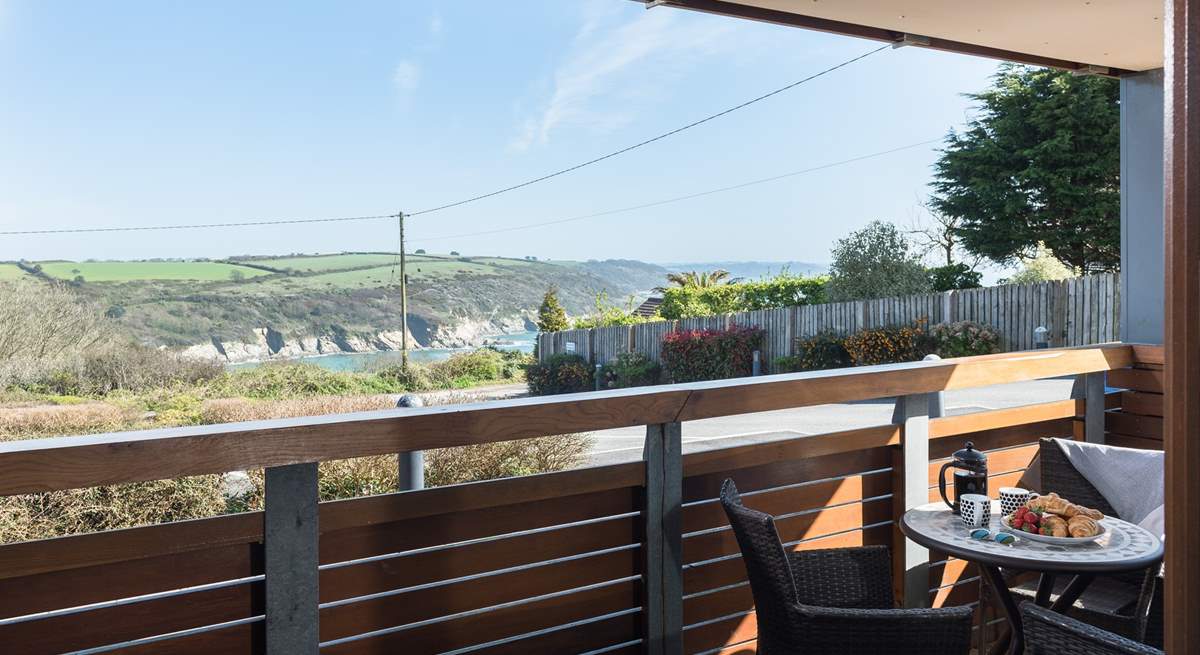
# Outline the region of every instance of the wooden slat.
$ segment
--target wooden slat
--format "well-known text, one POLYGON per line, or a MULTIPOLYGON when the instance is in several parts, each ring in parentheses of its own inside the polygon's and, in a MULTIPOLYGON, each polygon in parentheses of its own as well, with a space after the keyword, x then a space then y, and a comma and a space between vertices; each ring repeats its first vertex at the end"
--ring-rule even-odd
MULTIPOLYGON (((260 544, 234 544, 204 550, 171 554, 41 573, 0 580, 0 618, 5 618, 135 596, 258 575, 263 572, 260 544)), ((49 540, 41 543, 53 549, 59 540, 49 540)))
MULTIPOLYGON (((876 472, 767 491, 750 495, 743 495, 742 500, 746 506, 774 515, 790 513, 853 502, 892 493, 888 472, 876 472)), ((685 534, 709 528, 728 526, 728 519, 720 503, 715 500, 707 503, 687 506, 683 510, 683 530, 685 534)))
POLYGON ((1143 438, 1161 440, 1163 436, 1163 418, 1155 416, 1146 416, 1121 412, 1108 412, 1105 416, 1106 429, 1111 432, 1143 438))
POLYGON ((683 634, 684 653, 698 653, 723 646, 727 644, 744 642, 757 636, 757 624, 755 612, 750 612, 745 615, 734 617, 685 630, 683 634))
POLYGON ((684 475, 691 476, 739 469, 786 460, 797 460, 899 444, 899 427, 892 425, 881 425, 864 428, 784 439, 761 443, 688 453, 683 456, 684 475))
POLYGON ((635 575, 640 555, 635 549, 601 554, 477 579, 469 580, 327 608, 320 612, 320 630, 322 642, 398 625, 402 625, 595 584, 635 575))
POLYGON ((640 584, 633 581, 510 606, 341 644, 322 647, 322 655, 394 654, 401 653, 416 655, 437 653, 537 631, 574 622, 598 617, 638 606, 640 584))
POLYGON ((1158 370, 1127 368, 1113 370, 1108 373, 1108 386, 1118 388, 1157 393, 1163 393, 1164 387, 1164 375, 1163 371, 1158 370))
POLYGON ((868 471, 890 467, 890 456, 887 448, 876 448, 870 450, 829 455, 797 460, 786 460, 739 469, 735 471, 723 471, 686 477, 683 482, 683 501, 687 503, 718 497, 722 483, 727 478, 732 478, 737 483, 739 491, 746 492, 811 481, 857 474, 868 471))
POLYGON ((968 441, 973 442, 978 449, 989 450, 1022 445, 1038 441, 1039 439, 1052 437, 1069 438, 1073 435, 1073 419, 1058 419, 1034 424, 1005 428, 958 436, 940 438, 930 442, 930 453, 931 461, 948 457, 955 451, 963 448, 968 441))
POLYGON ((1120 409, 1124 412, 1141 415, 1163 417, 1163 398, 1161 394, 1133 391, 1122 391, 1120 395, 1120 409))
POLYGON ((1156 439, 1113 433, 1106 435, 1106 444, 1114 446, 1154 450, 1164 450, 1164 441, 1161 439, 1156 439))
POLYGON ((320 562, 324 564, 345 561, 390 552, 396 552, 451 543, 625 513, 636 510, 637 495, 634 489, 625 488, 462 512, 322 532, 320 539, 320 562))
POLYGON ((320 579, 320 596, 322 603, 493 571, 636 543, 640 536, 637 518, 623 518, 561 528, 548 532, 539 532, 485 542, 411 554, 400 558, 379 560, 323 570, 320 579))
POLYGON ((1163 346, 1159 345, 1137 344, 1131 344, 1135 363, 1140 364, 1152 364, 1163 365, 1165 360, 1165 354, 1163 346))
POLYGON ((469 405, 394 410, 99 435, 7 442, 0 444, 0 496, 166 478, 509 440, 581 431, 690 420, 745 413, 955 389, 1122 368, 1132 364, 1132 349, 1121 344, 1090 348, 1058 350, 837 370, 492 402, 469 405))
MULTIPOLYGON (((739 557, 695 566, 684 567, 684 594, 691 594, 744 581, 746 577, 744 565, 739 557)), ((819 538, 788 547, 792 550, 805 550, 848 547, 868 545, 890 545, 892 530, 890 524, 819 538)))
POLYGON ((1023 426, 1058 419, 1074 417, 1082 412, 1082 402, 1075 400, 1063 400, 1051 402, 949 416, 930 420, 930 438, 933 439, 1016 426, 1023 426))
MULTIPOLYGON (((1028 445, 1004 449, 986 451, 989 475, 999 474, 1026 469, 1037 454, 1039 446, 1036 442, 1028 445)), ((942 467, 950 459, 946 458, 931 462, 929 469, 929 488, 934 488, 938 486, 938 475, 942 467)), ((953 469, 948 469, 946 473, 947 487, 952 486, 952 477, 951 473, 953 469)))
MULTIPOLYGON (((790 517, 777 516, 775 522, 780 538, 784 542, 816 538, 890 520, 892 507, 890 497, 861 503, 854 503, 790 517)), ((683 540, 683 561, 687 564, 704 561, 739 552, 735 536, 730 528, 688 537, 683 540)))
MULTIPOLYGON (((541 635, 526 638, 474 651, 471 655, 527 655, 531 653, 579 653, 608 647, 636 640, 638 636, 639 617, 636 613, 617 616, 541 635)), ((642 652, 639 646, 630 646, 618 650, 607 651, 605 655, 632 655, 642 652)))
POLYGON ((737 613, 751 610, 755 606, 751 590, 748 584, 738 586, 724 589, 710 593, 685 599, 684 604, 684 626, 692 625, 737 613))
POLYGON ((0 626, 0 644, 20 645, 20 652, 26 655, 49 655, 105 645, 250 617, 261 613, 261 582, 210 590, 130 604, 114 606, 73 614, 0 626))
POLYGON ((255 653, 264 651, 262 629, 262 622, 255 624, 245 624, 220 628, 212 631, 143 644, 111 651, 117 655, 199 655, 255 653))

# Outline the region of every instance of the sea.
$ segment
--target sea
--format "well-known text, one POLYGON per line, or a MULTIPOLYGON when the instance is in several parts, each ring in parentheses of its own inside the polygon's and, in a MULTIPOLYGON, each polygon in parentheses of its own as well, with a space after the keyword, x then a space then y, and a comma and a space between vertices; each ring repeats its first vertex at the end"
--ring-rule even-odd
MULTIPOLYGON (((286 360, 272 360, 272 363, 283 361, 309 363, 334 371, 361 371, 401 361, 401 353, 396 351, 361 353, 344 353, 297 358, 286 360)), ((485 344, 503 350, 514 350, 524 352, 532 352, 536 341, 537 332, 521 332, 517 333, 484 336, 485 344)), ((426 363, 444 360, 456 353, 467 352, 475 348, 424 348, 409 351, 409 362, 426 363)), ((228 365, 229 370, 238 370, 252 368, 262 365, 261 361, 228 365)))

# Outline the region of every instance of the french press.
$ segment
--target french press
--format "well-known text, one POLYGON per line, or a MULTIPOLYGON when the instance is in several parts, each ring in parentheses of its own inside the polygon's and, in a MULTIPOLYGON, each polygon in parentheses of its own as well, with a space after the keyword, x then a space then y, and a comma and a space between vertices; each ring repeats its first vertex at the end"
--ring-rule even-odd
POLYGON ((941 497, 956 515, 960 513, 959 500, 964 494, 976 494, 987 495, 987 458, 985 454, 975 448, 972 442, 967 442, 965 448, 955 452, 951 461, 944 464, 939 473, 939 489, 941 497), (946 491, 945 470, 951 467, 958 469, 954 473, 954 501, 948 500, 946 491))

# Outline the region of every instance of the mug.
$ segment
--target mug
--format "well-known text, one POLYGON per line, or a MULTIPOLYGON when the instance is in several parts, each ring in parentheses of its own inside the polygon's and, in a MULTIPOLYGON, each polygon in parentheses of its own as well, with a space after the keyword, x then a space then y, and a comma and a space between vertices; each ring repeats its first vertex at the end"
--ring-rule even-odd
POLYGON ((1040 495, 1021 488, 1013 487, 1002 487, 999 491, 999 496, 1001 508, 1003 515, 1010 515, 1020 507, 1024 506, 1030 499, 1038 497, 1040 495))
POLYGON ((985 528, 990 525, 990 513, 991 501, 989 497, 981 494, 965 494, 959 498, 959 512, 962 522, 968 527, 977 528, 981 527, 985 528))

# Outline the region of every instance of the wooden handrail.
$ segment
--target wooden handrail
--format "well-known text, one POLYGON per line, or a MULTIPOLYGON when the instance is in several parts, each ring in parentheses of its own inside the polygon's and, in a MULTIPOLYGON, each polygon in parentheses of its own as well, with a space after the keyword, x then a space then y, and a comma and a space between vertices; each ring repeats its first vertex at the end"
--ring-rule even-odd
POLYGON ((395 410, 8 442, 0 444, 0 496, 152 480, 256 468, 494 442, 576 432, 672 422, 957 389, 1124 368, 1134 363, 1133 347, 1124 343, 1089 347, 1033 351, 944 360, 769 376, 427 408, 395 410))

